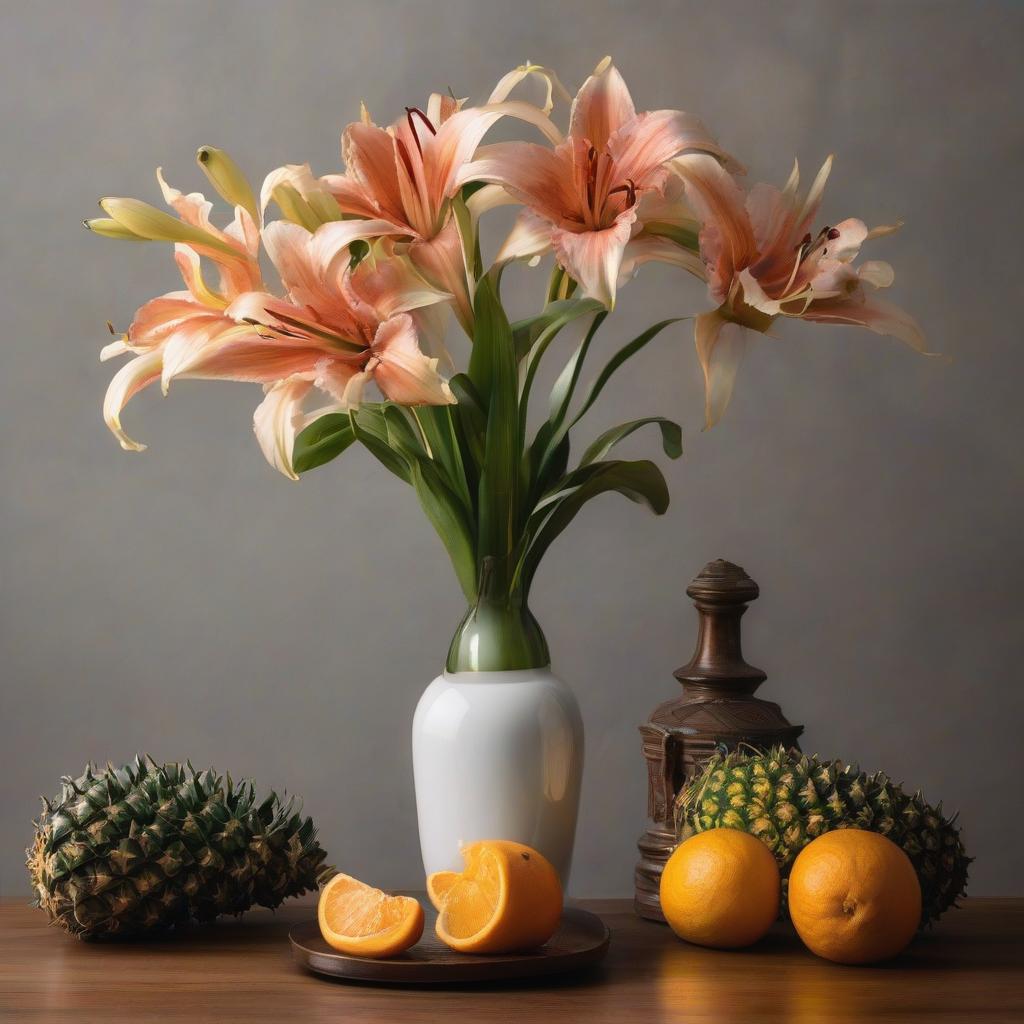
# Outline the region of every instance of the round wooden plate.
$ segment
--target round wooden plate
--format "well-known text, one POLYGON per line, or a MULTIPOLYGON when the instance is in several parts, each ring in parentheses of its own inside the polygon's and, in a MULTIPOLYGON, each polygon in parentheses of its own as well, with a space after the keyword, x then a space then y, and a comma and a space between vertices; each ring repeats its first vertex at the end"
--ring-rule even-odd
POLYGON ((388 959, 370 959, 342 954, 329 947, 322 937, 315 919, 294 927, 289 934, 294 957, 299 964, 312 972, 341 979, 399 985, 408 984, 439 985, 517 979, 567 972, 595 964, 604 957, 610 943, 610 932, 601 919, 589 912, 574 908, 564 909, 559 929, 540 950, 524 954, 484 956, 457 953, 442 943, 434 934, 435 910, 425 907, 425 928, 421 941, 400 957, 388 959))

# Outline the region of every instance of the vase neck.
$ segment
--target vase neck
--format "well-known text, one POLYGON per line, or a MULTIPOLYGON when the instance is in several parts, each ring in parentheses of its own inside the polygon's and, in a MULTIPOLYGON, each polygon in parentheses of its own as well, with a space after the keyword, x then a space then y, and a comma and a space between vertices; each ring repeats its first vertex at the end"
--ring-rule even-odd
POLYGON ((476 672, 544 668, 551 663, 546 639, 538 623, 524 602, 481 595, 474 606, 470 607, 455 633, 449 651, 446 666, 448 672, 476 672))

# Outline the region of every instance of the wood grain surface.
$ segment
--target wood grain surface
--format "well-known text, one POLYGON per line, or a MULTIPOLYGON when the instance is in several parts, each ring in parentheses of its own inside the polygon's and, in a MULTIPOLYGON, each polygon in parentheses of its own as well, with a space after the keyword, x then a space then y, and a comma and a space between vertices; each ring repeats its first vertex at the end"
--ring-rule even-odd
POLYGON ((0 907, 0 1020, 7 1022, 66 1022, 108 1024, 158 1022, 397 1022, 403 1024, 438 1021, 572 1024, 714 1021, 719 1024, 918 1021, 981 1024, 1024 1021, 1024 900, 968 900, 890 965, 856 968, 833 965, 811 956, 784 925, 750 951, 718 952, 680 943, 664 925, 636 918, 629 900, 587 900, 577 904, 601 915, 612 931, 611 949, 600 967, 562 978, 449 988, 391 988, 329 981, 309 974, 292 961, 288 929, 313 915, 312 906, 294 903, 274 913, 265 911, 143 942, 86 945, 49 926, 38 910, 8 903, 0 907))

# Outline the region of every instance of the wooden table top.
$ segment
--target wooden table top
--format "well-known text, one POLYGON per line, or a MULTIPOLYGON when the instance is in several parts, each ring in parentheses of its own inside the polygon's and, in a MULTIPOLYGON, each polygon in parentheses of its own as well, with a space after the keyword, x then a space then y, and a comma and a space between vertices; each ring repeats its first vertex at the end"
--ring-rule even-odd
POLYGON ((636 918, 629 900, 586 900, 578 904, 601 915, 612 930, 611 948, 603 966, 574 977, 537 982, 444 989, 391 989, 321 980, 294 965, 287 937, 289 927, 314 913, 310 904, 291 904, 274 913, 261 911, 140 943, 84 944, 51 927, 39 910, 13 904, 0 905, 0 1020, 15 1022, 133 1022, 173 1021, 260 1022, 434 1022, 445 1018, 469 1024, 499 1020, 506 1024, 692 1021, 747 1024, 764 1021, 809 1022, 883 1021, 1016 1022, 1024 1021, 1024 900, 968 900, 889 966, 852 968, 833 965, 812 956, 782 924, 752 951, 716 952, 679 942, 666 927, 636 918))

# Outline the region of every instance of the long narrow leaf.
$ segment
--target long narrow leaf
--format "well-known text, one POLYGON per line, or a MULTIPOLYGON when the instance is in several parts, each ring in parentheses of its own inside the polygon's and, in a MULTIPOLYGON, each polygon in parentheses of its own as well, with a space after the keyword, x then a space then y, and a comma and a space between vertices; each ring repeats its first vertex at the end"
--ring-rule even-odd
POLYGON ((549 402, 549 419, 556 431, 565 418, 588 351, 594 337, 608 315, 608 311, 602 309, 595 317, 585 336, 557 379, 551 391, 549 402))
POLYGON ((512 325, 512 330, 517 361, 521 361, 530 352, 540 335, 558 321, 562 320, 562 326, 573 319, 604 309, 603 304, 594 299, 571 298, 549 302, 540 314, 518 321, 512 325))
POLYGON ((292 463, 296 473, 303 473, 327 463, 341 454, 357 439, 348 415, 343 413, 333 413, 321 417, 302 430, 296 438, 293 448, 292 463))
POLYGON ((447 485, 456 493, 468 515, 473 509, 461 450, 454 422, 455 411, 451 405, 438 406, 424 406, 410 410, 429 446, 431 455, 441 472, 447 485))
POLYGON ((407 483, 411 483, 411 478, 408 461, 390 446, 386 421, 382 412, 378 406, 364 405, 350 413, 350 419, 356 439, 388 470, 407 483))
POLYGON ((685 319, 677 317, 664 320, 647 329, 618 351, 608 362, 590 389, 580 410, 572 420, 573 425, 579 421, 592 406, 609 380, 619 367, 643 348, 666 327, 685 319))
POLYGON ((478 504, 479 512, 478 561, 487 555, 495 556, 504 565, 511 550, 516 527, 519 460, 519 418, 516 365, 511 330, 493 283, 487 277, 478 284, 474 308, 476 329, 472 357, 480 356, 481 377, 469 374, 479 390, 482 382, 486 387, 487 417, 484 460, 479 486, 478 504))
POLYGON ((614 491, 636 502, 645 504, 656 514, 661 515, 667 510, 669 502, 668 489, 660 469, 651 461, 611 461, 588 466, 585 481, 577 486, 569 488, 561 498, 531 516, 527 529, 529 539, 516 570, 520 585, 527 591, 541 559, 552 542, 572 521, 587 501, 603 493, 614 491))
POLYGON ((583 467, 604 458, 614 446, 637 430, 649 424, 656 424, 660 427, 663 450, 669 458, 676 459, 682 455, 682 432, 679 424, 663 417, 652 416, 639 419, 618 425, 602 433, 586 450, 580 460, 580 466, 583 467))
POLYGON ((473 531, 465 515, 465 511, 459 499, 445 484, 435 465, 425 458, 413 459, 410 465, 411 481, 423 509, 445 546, 464 594, 469 602, 474 602, 476 595, 476 575, 473 531))

